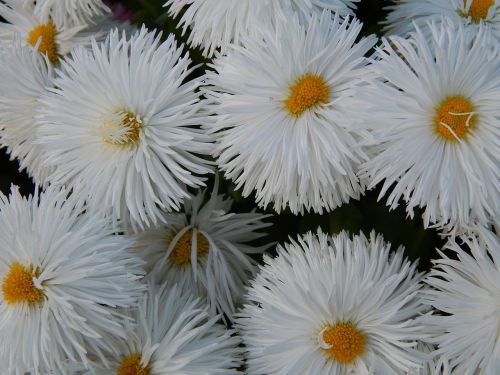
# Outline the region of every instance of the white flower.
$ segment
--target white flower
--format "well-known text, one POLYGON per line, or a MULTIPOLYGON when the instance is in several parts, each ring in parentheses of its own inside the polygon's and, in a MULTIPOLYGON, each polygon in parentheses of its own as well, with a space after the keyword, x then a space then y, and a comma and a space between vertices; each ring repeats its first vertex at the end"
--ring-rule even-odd
POLYGON ((357 198, 364 189, 356 175, 358 165, 365 157, 361 143, 369 138, 367 132, 356 128, 358 109, 355 92, 363 82, 365 63, 364 54, 376 43, 373 36, 354 43, 362 27, 359 21, 341 21, 337 14, 334 19, 325 11, 319 18, 313 17, 307 28, 300 25, 296 16, 278 25, 276 31, 268 27, 261 38, 245 37, 242 48, 234 47, 228 54, 215 60, 213 67, 217 72, 207 73, 207 83, 211 85, 206 90, 211 109, 216 115, 208 125, 217 142, 215 153, 219 167, 225 172, 225 176, 235 181, 237 188, 243 187, 243 195, 247 196, 255 189, 257 202, 263 207, 272 202, 277 213, 288 206, 293 213, 311 210, 317 211, 331 210, 352 198, 357 198))
POLYGON ((106 31, 112 24, 108 17, 99 17, 93 25, 68 26, 55 24, 49 15, 35 15, 34 1, 16 0, 3 0, 0 3, 0 16, 8 22, 0 22, 0 44, 10 47, 15 35, 19 34, 20 38, 28 45, 37 46, 40 53, 47 55, 50 62, 54 64, 58 63, 60 59, 66 55, 75 47, 81 45, 90 46, 91 37, 98 39, 103 39, 106 31))
POLYGON ((1 115, 0 126, 0 145, 6 147, 11 157, 19 159, 21 169, 25 169, 35 180, 36 184, 42 184, 46 179, 48 170, 42 166, 42 147, 36 144, 36 124, 34 116, 38 106, 38 99, 45 89, 52 85, 53 71, 51 64, 31 47, 23 47, 17 37, 10 48, 0 45, 0 100, 0 111, 1 115))
POLYGON ((0 362, 3 373, 21 375, 29 371, 37 375, 51 370, 62 373, 68 362, 88 363, 87 348, 98 352, 114 350, 106 342, 105 337, 125 337, 122 319, 113 308, 132 306, 144 290, 138 279, 143 272, 141 266, 142 262, 129 251, 131 240, 122 236, 113 234, 107 222, 89 215, 74 205, 72 198, 67 199, 65 192, 50 188, 45 192, 23 200, 18 191, 14 188, 9 198, 0 193, 0 362))
POLYGON ((380 197, 388 194, 387 204, 394 209, 403 198, 406 203, 408 213, 412 216, 415 207, 425 207, 423 218, 426 227, 433 223, 437 226, 464 227, 476 220, 483 225, 500 210, 499 190, 500 162, 500 54, 498 45, 491 49, 486 47, 489 38, 484 29, 480 28, 476 37, 469 43, 463 27, 455 27, 448 23, 437 25, 428 25, 432 38, 428 43, 420 29, 408 39, 394 36, 384 40, 382 45, 377 51, 377 59, 373 61, 372 69, 380 77, 372 86, 363 90, 367 126, 371 127, 379 144, 373 148, 373 156, 364 167, 363 177, 371 178, 370 188, 383 181, 380 197))
POLYGON ((306 21, 311 14, 319 15, 324 8, 336 12, 344 16, 353 14, 352 9, 356 7, 354 3, 361 0, 224 0, 168 0, 165 6, 169 7, 169 13, 176 17, 184 10, 179 26, 183 28, 183 34, 191 27, 189 34, 189 43, 194 46, 198 46, 202 48, 205 55, 213 56, 219 46, 224 53, 230 43, 239 44, 246 35, 253 34, 261 27, 268 27, 281 20, 285 19, 292 11, 297 12, 302 21, 306 21))
POLYGON ((110 9, 106 6, 102 0, 36 0, 35 13, 36 14, 42 17, 50 17, 58 25, 64 25, 68 24, 73 25, 80 25, 90 23, 99 16, 109 13, 110 9))
POLYGON ((427 336, 417 317, 424 312, 424 305, 420 302, 421 275, 416 272, 416 265, 406 261, 401 247, 393 254, 389 253, 390 244, 384 243, 382 237, 372 232, 368 240, 362 233, 351 240, 345 231, 332 238, 320 232, 316 235, 310 233, 278 249, 278 258, 265 257, 264 264, 248 292, 249 302, 239 314, 236 321, 248 352, 248 364, 249 374, 287 375, 354 374, 362 375, 367 374, 387 375, 407 373, 422 366, 427 356, 416 349, 419 339, 427 336))
POLYGON ((500 0, 400 0, 395 4, 388 7, 390 10, 384 23, 386 26, 386 31, 394 35, 404 36, 415 30, 415 25, 424 31, 429 40, 433 37, 426 27, 427 22, 432 22, 441 23, 443 16, 458 24, 464 25, 465 32, 473 36, 479 32, 480 27, 487 25, 496 39, 497 44, 500 40, 500 0))
POLYGON ((429 318, 429 323, 442 332, 434 339, 438 347, 437 354, 442 356, 445 361, 449 363, 451 374, 469 374, 488 375, 498 373, 500 362, 500 242, 499 236, 485 229, 477 227, 474 231, 461 237, 468 250, 464 250, 454 241, 449 241, 444 248, 448 253, 440 252, 442 258, 434 261, 434 267, 426 281, 432 288, 426 292, 428 303, 443 315, 435 314, 429 318))
POLYGON ((257 269, 256 263, 250 255, 262 253, 270 244, 263 246, 253 246, 247 243, 262 237, 266 234, 257 231, 271 225, 262 221, 269 216, 256 213, 229 213, 232 201, 214 192, 209 199, 205 204, 205 192, 200 192, 190 200, 186 200, 183 213, 168 215, 165 219, 168 224, 138 234, 134 248, 146 261, 146 270, 151 272, 151 276, 170 285, 177 283, 192 294, 207 298, 211 314, 224 313, 231 319, 244 292, 244 287, 257 269))
POLYGON ((241 340, 231 331, 218 322, 219 316, 210 318, 206 306, 175 285, 171 290, 165 287, 158 288, 152 283, 148 283, 148 290, 137 309, 128 310, 128 314, 136 321, 138 325, 130 325, 127 330, 128 334, 125 339, 117 338, 110 344, 118 350, 118 354, 101 360, 101 364, 97 363, 91 373, 97 375, 186 375, 237 374, 236 368, 241 365, 241 350, 238 346, 241 340))
POLYGON ((113 30, 104 44, 93 43, 92 50, 76 49, 62 67, 54 81, 56 88, 41 99, 44 106, 40 112, 39 140, 45 147, 48 165, 54 165, 58 168, 48 177, 51 182, 73 188, 82 199, 87 199, 90 209, 101 211, 125 222, 131 220, 133 227, 142 227, 158 222, 163 210, 178 209, 183 198, 188 196, 186 185, 194 187, 205 184, 202 175, 211 172, 208 162, 195 154, 209 153, 211 149, 210 138, 195 126, 206 120, 198 114, 200 106, 199 80, 195 79, 185 82, 192 70, 188 56, 182 56, 182 48, 178 48, 172 34, 162 44, 159 36, 143 28, 129 39, 113 30))

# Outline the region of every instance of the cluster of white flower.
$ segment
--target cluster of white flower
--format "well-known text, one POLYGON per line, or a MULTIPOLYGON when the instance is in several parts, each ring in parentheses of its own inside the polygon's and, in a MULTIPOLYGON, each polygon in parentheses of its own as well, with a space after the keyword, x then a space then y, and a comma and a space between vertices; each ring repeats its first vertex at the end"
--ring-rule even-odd
POLYGON ((6 375, 90 374, 147 375, 251 374, 256 375, 400 375, 500 375, 500 241, 498 224, 500 211, 500 0, 402 0, 389 7, 382 39, 362 33, 362 23, 354 17, 360 0, 166 0, 165 11, 177 20, 191 47, 201 49, 208 62, 201 77, 185 48, 170 35, 116 20, 103 0, 0 0, 0 144, 34 180, 36 192, 25 198, 14 185, 9 196, 0 193, 0 367, 6 375), (417 264, 406 259, 403 246, 394 250, 378 233, 330 235, 310 232, 276 248, 277 253, 262 254, 274 244, 264 236, 272 230, 272 216, 255 212, 232 212, 232 200, 219 193, 219 176, 209 188, 206 183, 217 170, 258 207, 296 214, 329 212, 377 186, 391 210, 404 203, 409 217, 419 208, 425 228, 437 228, 447 240, 428 273, 417 271, 417 264))

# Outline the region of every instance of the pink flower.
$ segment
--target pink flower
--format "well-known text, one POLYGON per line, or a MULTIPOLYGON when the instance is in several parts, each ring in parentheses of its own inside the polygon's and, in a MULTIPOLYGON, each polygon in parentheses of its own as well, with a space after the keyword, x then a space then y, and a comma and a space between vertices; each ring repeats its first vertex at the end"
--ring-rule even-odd
POLYGON ((113 16, 114 19, 120 21, 127 21, 131 20, 134 14, 132 11, 119 2, 112 0, 105 0, 106 5, 108 5, 112 12, 113 16))

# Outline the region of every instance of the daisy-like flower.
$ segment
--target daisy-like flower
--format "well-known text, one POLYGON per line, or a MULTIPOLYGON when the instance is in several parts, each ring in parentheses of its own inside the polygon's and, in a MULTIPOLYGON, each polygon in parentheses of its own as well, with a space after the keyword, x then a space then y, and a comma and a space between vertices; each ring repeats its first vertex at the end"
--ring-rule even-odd
POLYGON ((388 7, 390 11, 384 23, 386 25, 385 29, 388 33, 403 36, 415 30, 415 25, 425 32, 428 39, 432 38, 431 34, 425 26, 429 22, 434 22, 438 23, 442 22, 443 16, 458 24, 464 25, 465 32, 472 36, 478 33, 480 24, 485 24, 489 26, 496 39, 495 43, 500 42, 500 0, 400 0, 395 4, 388 7))
POLYGON ((269 216, 253 212, 249 213, 230 213, 231 200, 215 193, 217 184, 209 200, 205 203, 205 192, 201 192, 185 202, 183 213, 168 215, 165 220, 168 224, 138 234, 134 248, 146 261, 146 271, 150 271, 151 276, 170 285, 176 283, 195 295, 208 299, 211 314, 223 313, 231 319, 242 296, 246 284, 256 271, 256 262, 251 258, 251 254, 259 254, 272 244, 265 246, 253 246, 249 243, 266 235, 257 231, 271 225, 262 221, 269 216))
POLYGON ((114 30, 103 44, 93 43, 91 51, 80 47, 62 64, 63 68, 54 81, 56 88, 41 99, 44 106, 40 113, 39 141, 45 146, 48 165, 56 165, 57 169, 48 177, 52 182, 70 187, 87 202, 92 210, 98 210, 137 227, 143 227, 157 222, 164 210, 177 209, 183 198, 188 196, 186 185, 194 187, 205 184, 202 175, 211 172, 208 162, 196 154, 209 153, 211 149, 210 137, 196 126, 206 120, 199 115, 200 102, 199 79, 185 81, 192 71, 188 55, 181 57, 183 48, 178 48, 172 34, 162 43, 158 35, 143 28, 128 39, 114 30))
POLYGON ((35 13, 36 14, 41 17, 50 17, 58 25, 62 25, 69 24, 70 26, 75 25, 80 25, 93 22, 91 21, 95 18, 110 12, 110 10, 102 0, 36 0, 35 13))
POLYGON ((0 100, 0 145, 6 148, 12 158, 18 158, 22 169, 26 169, 29 174, 34 178, 37 184, 41 184, 45 181, 48 171, 42 165, 42 147, 36 144, 36 124, 34 116, 38 106, 38 99, 45 90, 52 85, 53 71, 50 63, 30 46, 23 47, 20 40, 16 38, 9 49, 0 45, 0 100))
POLYGON ((151 281, 148 285, 148 291, 137 308, 129 310, 128 314, 138 324, 129 326, 127 330, 128 334, 126 339, 117 338, 112 344, 118 351, 117 355, 105 357, 98 361, 91 373, 97 375, 190 375, 235 374, 240 373, 236 370, 241 364, 240 340, 232 330, 228 330, 221 324, 217 322, 220 317, 210 317, 206 307, 201 301, 190 296, 189 293, 176 286, 170 289, 164 285, 158 289, 151 281))
POLYGON ((272 202, 277 213, 289 206, 293 213, 311 209, 315 211, 331 210, 352 198, 358 198, 363 188, 356 175, 358 165, 365 157, 361 144, 368 138, 367 132, 356 128, 357 106, 355 93, 363 81, 365 65, 364 55, 375 43, 375 37, 364 38, 359 43, 355 42, 362 26, 359 21, 341 20, 337 14, 333 20, 326 10, 320 17, 313 17, 308 27, 301 26, 297 17, 279 24, 275 30, 268 28, 260 38, 245 37, 242 48, 235 48, 215 61, 213 67, 216 71, 207 74, 207 81, 211 86, 206 89, 211 111, 216 114, 208 125, 217 142, 215 151, 219 167, 225 172, 225 176, 235 181, 237 188, 243 187, 243 195, 247 196, 255 189, 257 202, 264 207, 272 202))
POLYGON ((254 33, 257 24, 267 27, 284 18, 292 11, 297 12, 302 21, 306 21, 311 14, 320 14, 323 9, 336 12, 344 16, 353 14, 352 10, 356 7, 354 3, 360 0, 241 0, 237 1, 229 0, 168 0, 165 6, 169 7, 169 13, 176 17, 184 10, 179 26, 183 28, 184 34, 190 26, 189 41, 191 45, 201 47, 205 55, 213 56, 218 47, 224 53, 230 43, 239 44, 244 36, 254 33))
POLYGON ((490 37, 481 26, 477 35, 470 44, 463 27, 447 23, 439 25, 428 24, 432 38, 429 43, 419 28, 409 39, 394 36, 384 40, 372 65, 373 70, 380 78, 362 92, 366 102, 367 126, 371 127, 379 145, 373 148, 374 156, 364 165, 362 175, 371 179, 370 188, 383 181, 380 198, 390 191, 387 203, 394 209, 402 198, 406 202, 408 215, 413 215, 414 207, 425 207, 423 217, 425 226, 465 227, 474 220, 483 225, 500 210, 499 186, 500 170, 500 103, 498 99, 500 91, 500 54, 498 45, 486 49, 490 37))
POLYGON ((402 247, 393 254, 389 253, 390 244, 384 243, 382 237, 372 232, 369 239, 362 234, 356 236, 351 240, 345 231, 332 237, 319 232, 316 236, 310 232, 295 241, 278 248, 278 258, 265 257, 265 262, 248 292, 249 302, 238 315, 236 322, 248 352, 248 364, 249 374, 289 375, 310 374, 375 374, 379 375, 406 374, 423 366, 426 355, 417 349, 418 342, 425 334, 418 318, 425 311, 419 295, 422 276, 416 272, 416 265, 404 259, 402 247))
POLYGON ((477 227, 474 231, 461 237, 464 247, 469 251, 465 251, 454 241, 450 240, 445 247, 447 254, 440 252, 442 258, 434 261, 434 267, 426 281, 432 289, 426 291, 426 301, 443 315, 435 314, 430 317, 428 322, 442 332, 434 339, 438 347, 437 353, 448 363, 452 374, 467 374, 488 375, 497 373, 500 366, 500 242, 499 236, 483 228, 477 227))
POLYGON ((53 371, 61 374, 69 362, 88 364, 87 349, 98 352, 114 350, 105 342, 108 337, 125 337, 123 318, 115 312, 115 307, 130 307, 142 295, 143 287, 138 279, 142 273, 142 261, 130 252, 131 239, 113 234, 107 222, 82 212, 71 197, 67 200, 65 192, 49 188, 46 192, 27 199, 23 198, 14 187, 9 198, 0 193, 0 361, 3 373, 21 375, 27 372, 38 374, 53 371))
POLYGON ((42 54, 47 56, 50 62, 55 64, 72 49, 77 46, 82 45, 88 46, 92 37, 98 39, 104 39, 106 32, 113 23, 106 17, 101 17, 97 19, 95 24, 91 25, 68 26, 55 24, 50 14, 40 15, 35 14, 35 8, 34 1, 16 0, 0 0, 0 16, 8 22, 0 22, 0 44, 10 47, 14 38, 15 34, 19 34, 21 39, 28 45, 37 46, 38 51, 42 54))

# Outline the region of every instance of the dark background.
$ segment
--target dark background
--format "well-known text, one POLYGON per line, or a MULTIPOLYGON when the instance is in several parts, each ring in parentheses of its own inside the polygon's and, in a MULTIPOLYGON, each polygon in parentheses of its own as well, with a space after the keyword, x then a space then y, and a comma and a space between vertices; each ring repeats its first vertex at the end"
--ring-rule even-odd
MULTIPOLYGON (((384 235, 385 239, 391 242, 394 246, 405 245, 407 256, 412 259, 420 258, 420 269, 425 270, 429 268, 431 259, 437 256, 435 248, 442 246, 443 241, 435 231, 429 229, 425 230, 420 219, 421 212, 416 212, 413 220, 406 217, 404 201, 395 211, 390 211, 383 202, 377 202, 378 188, 368 192, 358 201, 352 201, 328 214, 321 215, 315 214, 306 214, 302 216, 295 216, 286 212, 271 219, 274 225, 268 229, 269 235, 264 241, 286 242, 289 236, 296 237, 298 233, 303 233, 309 230, 315 231, 319 225, 325 232, 336 233, 344 229, 356 234, 361 230, 368 234, 373 229, 384 235)), ((176 28, 177 21, 167 16, 165 10, 162 6, 166 0, 122 0, 121 5, 131 12, 133 23, 144 23, 151 29, 159 29, 164 31, 164 36, 174 32, 179 40, 185 42, 185 39, 176 28)), ((29 177, 24 173, 18 171, 18 162, 9 160, 9 156, 3 148, 0 152, 0 188, 2 192, 7 193, 11 184, 20 186, 22 193, 27 195, 33 191, 33 185, 29 177)), ((363 0, 358 4, 357 16, 364 22, 363 34, 376 33, 380 34, 380 27, 378 22, 385 18, 385 8, 391 1, 363 0)), ((234 211, 249 211, 255 207, 255 202, 252 197, 244 199, 229 181, 222 181, 220 190, 232 196, 235 201, 234 211)), ((189 52, 194 64, 207 62, 198 50, 191 49, 189 52)), ((206 67, 202 66, 197 73, 201 74, 206 67)))

